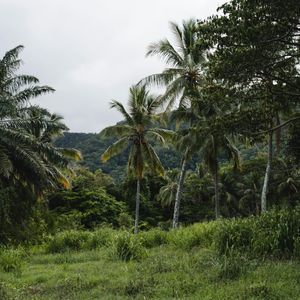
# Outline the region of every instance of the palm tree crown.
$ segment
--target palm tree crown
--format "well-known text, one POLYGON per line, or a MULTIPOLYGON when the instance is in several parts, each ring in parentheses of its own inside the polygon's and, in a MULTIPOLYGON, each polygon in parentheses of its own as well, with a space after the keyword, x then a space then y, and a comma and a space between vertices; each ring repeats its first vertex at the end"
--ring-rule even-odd
POLYGON ((107 149, 101 156, 102 161, 107 161, 112 157, 120 153, 129 147, 130 149, 128 164, 128 171, 133 172, 136 178, 141 179, 143 176, 145 167, 152 171, 161 175, 164 173, 163 167, 153 147, 149 142, 149 137, 164 144, 166 140, 172 137, 172 131, 154 127, 155 117, 160 105, 160 100, 149 94, 145 87, 134 86, 130 88, 128 107, 128 112, 120 102, 113 100, 111 103, 111 107, 117 109, 123 116, 125 120, 123 123, 105 128, 102 132, 103 135, 108 136, 115 136, 119 139, 107 149))
POLYGON ((170 109, 178 99, 179 103, 179 106, 186 106, 190 105, 190 98, 199 94, 198 88, 202 81, 204 65, 206 57, 205 53, 199 44, 199 39, 197 36, 197 21, 191 19, 184 22, 181 28, 178 24, 171 22, 170 25, 175 42, 173 45, 168 39, 164 39, 150 45, 148 49, 147 56, 158 56, 164 60, 168 67, 164 69, 161 73, 151 75, 142 80, 140 83, 153 84, 166 87, 166 90, 161 99, 168 103, 167 109, 170 109))
MULTIPOLYGON (((53 118, 50 113, 46 110, 30 105, 29 101, 33 98, 46 93, 55 91, 50 87, 36 85, 39 81, 36 77, 27 75, 15 75, 22 61, 17 57, 24 46, 20 46, 8 51, 0 61, 0 174, 1 178, 9 178, 15 180, 22 181, 40 191, 45 188, 62 185, 69 186, 68 180, 61 172, 61 168, 68 167, 68 160, 63 152, 65 150, 56 148, 50 143, 55 135, 60 134, 68 128, 63 124, 62 119, 53 118)), ((76 158, 80 158, 79 152, 71 150, 66 152, 74 154, 76 158)))

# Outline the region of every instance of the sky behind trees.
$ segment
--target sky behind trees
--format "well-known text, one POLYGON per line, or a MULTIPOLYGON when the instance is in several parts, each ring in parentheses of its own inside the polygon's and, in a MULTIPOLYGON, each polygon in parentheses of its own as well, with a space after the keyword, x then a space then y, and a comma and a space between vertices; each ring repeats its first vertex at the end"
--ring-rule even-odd
POLYGON ((126 1, 116 0, 105 1, 96 0, 0 0, 0 23, 1 27, 0 36, 0 52, 1 56, 8 50, 20 44, 25 45, 25 49, 21 56, 25 64, 21 69, 22 73, 35 75, 41 80, 41 84, 48 84, 56 89, 55 94, 41 97, 38 102, 42 106, 62 115, 70 129, 75 132, 98 132, 105 127, 113 124, 120 120, 120 115, 116 112, 109 109, 109 101, 113 99, 126 103, 130 86, 149 74, 160 72, 164 64, 155 58, 145 58, 146 49, 149 44, 165 37, 170 38, 169 21, 181 23, 183 19, 196 18, 201 19, 216 13, 216 8, 225 2, 224 0, 187 0, 183 1, 175 0, 130 0, 126 1))

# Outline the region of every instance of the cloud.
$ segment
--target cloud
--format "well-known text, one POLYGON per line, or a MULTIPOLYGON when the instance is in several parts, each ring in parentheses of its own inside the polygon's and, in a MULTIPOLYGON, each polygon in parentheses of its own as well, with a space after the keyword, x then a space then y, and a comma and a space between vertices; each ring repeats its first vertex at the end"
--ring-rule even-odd
POLYGON ((109 101, 114 98, 126 104, 129 87, 147 75, 158 72, 163 68, 163 63, 155 58, 145 58, 146 47, 152 42, 165 37, 171 38, 168 24, 169 20, 180 22, 184 19, 192 17, 200 19, 215 13, 216 8, 225 2, 220 0, 162 0, 130 0, 126 1, 116 0, 105 1, 98 0, 1 0, 0 5, 1 44, 0 49, 1 54, 19 44, 24 44, 25 50, 21 56, 25 63, 22 69, 23 73, 32 74, 40 78, 42 84, 52 85, 56 90, 55 94, 42 97, 37 103, 64 116, 67 124, 72 131, 98 132, 106 126, 111 125, 120 120, 120 116, 115 112, 109 110, 109 101))

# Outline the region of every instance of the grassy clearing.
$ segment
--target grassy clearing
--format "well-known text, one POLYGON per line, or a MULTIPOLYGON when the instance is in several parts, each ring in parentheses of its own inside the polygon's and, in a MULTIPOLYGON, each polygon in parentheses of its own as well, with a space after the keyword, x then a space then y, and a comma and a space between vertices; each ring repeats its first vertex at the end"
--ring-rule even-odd
POLYGON ((51 238, 43 245, 29 249, 19 248, 14 249, 4 248, 0 249, 0 299, 144 299, 299 299, 300 291, 300 277, 299 244, 299 222, 297 218, 299 210, 290 214, 277 212, 271 213, 260 218, 250 218, 246 220, 221 221, 194 225, 174 231, 166 232, 155 229, 135 236, 125 231, 118 231, 108 228, 99 229, 94 232, 72 231, 61 233, 51 238))
POLYGON ((0 276, 1 285, 0 292, 1 299, 140 299, 283 299, 299 299, 300 291, 300 263, 296 261, 268 261, 260 262, 238 258, 236 264, 229 260, 224 263, 225 257, 218 257, 212 249, 196 248, 189 251, 168 246, 160 246, 148 250, 147 255, 141 259, 125 261, 111 258, 110 248, 87 251, 52 254, 37 254, 27 257, 20 273, 1 271, 0 276))

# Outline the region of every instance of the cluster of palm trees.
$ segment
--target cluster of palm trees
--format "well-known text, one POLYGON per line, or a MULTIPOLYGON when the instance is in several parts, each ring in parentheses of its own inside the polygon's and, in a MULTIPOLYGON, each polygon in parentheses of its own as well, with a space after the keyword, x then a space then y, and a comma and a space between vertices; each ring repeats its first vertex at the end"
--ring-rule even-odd
MULTIPOLYGON (((197 22, 192 19, 185 22, 180 26, 174 22, 170 24, 174 39, 173 44, 167 39, 151 44, 148 49, 147 56, 158 56, 166 62, 166 68, 160 73, 151 75, 143 79, 130 89, 128 105, 128 110, 119 102, 115 101, 111 102, 111 107, 117 109, 122 115, 125 121, 118 125, 109 127, 103 130, 103 135, 114 136, 120 138, 102 154, 102 160, 106 161, 129 147, 130 151, 128 162, 128 170, 137 178, 135 229, 136 234, 138 230, 140 197, 140 183, 146 168, 155 173, 163 175, 163 167, 151 144, 153 140, 163 143, 171 142, 182 154, 180 173, 177 184, 172 187, 170 197, 175 196, 173 220, 173 228, 178 228, 180 203, 186 172, 186 166, 188 161, 194 153, 201 151, 204 162, 213 176, 215 191, 215 217, 220 218, 219 179, 219 165, 218 158, 220 151, 226 152, 229 158, 233 158, 235 167, 239 167, 239 153, 227 135, 204 131, 210 118, 219 114, 220 110, 215 103, 204 100, 202 88, 203 84, 206 80, 206 52, 200 48, 197 33, 197 22), (183 121, 185 124, 189 124, 189 128, 182 127, 175 131, 157 128, 158 119, 170 118, 179 123, 183 121), (164 93, 156 98, 150 95, 147 89, 154 85, 166 88, 164 93)), ((163 192, 167 193, 168 189, 163 192)))
POLYGON ((51 113, 45 109, 35 105, 31 105, 30 100, 44 94, 55 91, 51 87, 38 85, 39 80, 33 76, 16 74, 22 61, 18 58, 23 46, 19 46, 7 52, 0 61, 0 180, 14 184, 14 182, 21 183, 34 191, 38 196, 44 191, 54 187, 69 186, 69 182, 64 172, 69 166, 69 158, 80 159, 80 153, 73 149, 63 149, 54 147, 52 143, 53 139, 68 129, 64 123, 61 116, 51 113))

